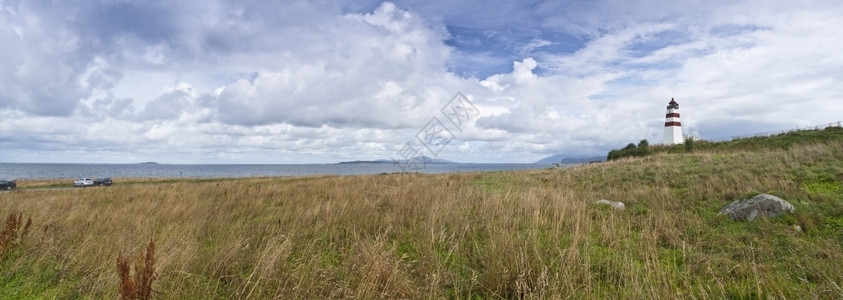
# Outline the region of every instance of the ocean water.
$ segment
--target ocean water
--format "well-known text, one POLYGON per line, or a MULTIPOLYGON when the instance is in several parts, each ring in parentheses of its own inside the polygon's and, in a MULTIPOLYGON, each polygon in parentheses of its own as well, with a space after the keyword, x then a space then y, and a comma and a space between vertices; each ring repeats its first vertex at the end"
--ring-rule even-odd
MULTIPOLYGON (((229 178, 244 177, 273 176, 337 175, 356 175, 401 172, 400 168, 396 165, 388 163, 321 164, 236 164, 214 165, 209 164, 197 165, 157 164, 64 164, 42 163, 0 163, 0 179, 51 179, 55 178, 140 177, 150 178, 171 177, 181 177, 200 178, 223 177, 229 178)), ((443 173, 512 170, 541 169, 551 167, 546 164, 427 164, 419 173, 443 173)))

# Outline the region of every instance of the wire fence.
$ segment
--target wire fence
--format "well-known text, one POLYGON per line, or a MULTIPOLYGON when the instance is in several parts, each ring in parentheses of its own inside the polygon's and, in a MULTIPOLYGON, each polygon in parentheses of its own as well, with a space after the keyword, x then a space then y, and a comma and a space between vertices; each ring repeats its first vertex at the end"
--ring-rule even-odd
POLYGON ((798 131, 813 130, 820 130, 831 127, 843 127, 843 121, 834 122, 820 125, 808 126, 808 127, 776 131, 758 133, 747 135, 735 136, 718 138, 709 140, 710 141, 715 142, 730 141, 738 139, 750 138, 755 137, 764 137, 798 131))

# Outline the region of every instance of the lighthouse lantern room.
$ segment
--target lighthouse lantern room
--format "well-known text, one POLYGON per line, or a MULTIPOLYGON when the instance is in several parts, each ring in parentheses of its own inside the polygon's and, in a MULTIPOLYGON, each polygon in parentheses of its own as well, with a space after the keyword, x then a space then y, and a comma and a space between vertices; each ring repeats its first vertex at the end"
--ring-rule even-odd
POLYGON ((668 105, 664 130, 664 138, 663 143, 667 145, 680 144, 684 142, 682 135, 682 131, 680 119, 679 108, 679 104, 672 98, 668 105))

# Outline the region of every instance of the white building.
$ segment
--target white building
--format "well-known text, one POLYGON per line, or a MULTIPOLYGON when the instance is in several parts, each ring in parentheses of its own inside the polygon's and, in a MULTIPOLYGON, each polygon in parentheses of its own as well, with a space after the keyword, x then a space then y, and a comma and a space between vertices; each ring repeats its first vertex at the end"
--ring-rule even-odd
POLYGON ((680 121, 679 106, 677 102, 672 98, 667 107, 667 111, 665 124, 664 133, 663 143, 667 145, 682 144, 684 141, 682 134, 681 122, 680 121))

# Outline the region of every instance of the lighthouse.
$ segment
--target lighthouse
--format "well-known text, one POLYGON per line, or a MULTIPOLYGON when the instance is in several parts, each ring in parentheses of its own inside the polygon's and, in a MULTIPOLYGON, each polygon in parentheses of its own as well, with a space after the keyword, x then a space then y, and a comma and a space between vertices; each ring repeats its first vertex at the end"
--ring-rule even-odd
POLYGON ((671 101, 668 103, 666 117, 664 132, 664 136, 663 143, 667 145, 680 144, 684 142, 682 135, 681 123, 680 121, 679 106, 677 102, 671 97, 671 101))

